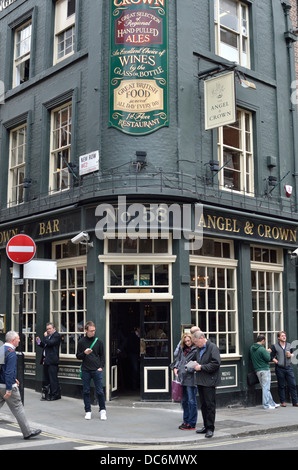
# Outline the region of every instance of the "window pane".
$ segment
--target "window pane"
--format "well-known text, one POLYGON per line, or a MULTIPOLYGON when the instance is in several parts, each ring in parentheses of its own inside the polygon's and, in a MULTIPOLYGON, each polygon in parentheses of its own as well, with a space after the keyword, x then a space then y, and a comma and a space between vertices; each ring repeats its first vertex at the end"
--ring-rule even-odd
POLYGON ((237 4, 235 1, 231 0, 220 0, 220 23, 225 26, 236 31, 240 30, 239 29, 238 21, 237 4))

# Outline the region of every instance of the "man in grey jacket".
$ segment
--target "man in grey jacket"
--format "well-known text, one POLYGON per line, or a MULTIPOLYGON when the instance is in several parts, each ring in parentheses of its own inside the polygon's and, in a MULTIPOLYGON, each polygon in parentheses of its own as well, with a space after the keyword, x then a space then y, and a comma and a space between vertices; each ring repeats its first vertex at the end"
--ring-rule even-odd
POLYGON ((193 335, 193 341, 197 348, 197 364, 194 368, 196 372, 196 381, 198 388, 199 396, 201 404, 201 410, 203 418, 204 427, 202 429, 195 431, 198 433, 205 433, 205 438, 211 438, 213 435, 215 427, 216 403, 216 388, 220 383, 220 368, 221 360, 219 350, 217 346, 206 338, 203 332, 197 330, 193 335))
POLYGON ((290 344, 286 340, 286 331, 279 331, 277 335, 278 342, 271 347, 272 352, 271 357, 275 365, 275 369, 278 382, 278 392, 282 407, 286 407, 285 394, 285 383, 287 383, 288 387, 292 400, 293 406, 298 407, 298 401, 296 383, 291 361, 294 355, 290 344))

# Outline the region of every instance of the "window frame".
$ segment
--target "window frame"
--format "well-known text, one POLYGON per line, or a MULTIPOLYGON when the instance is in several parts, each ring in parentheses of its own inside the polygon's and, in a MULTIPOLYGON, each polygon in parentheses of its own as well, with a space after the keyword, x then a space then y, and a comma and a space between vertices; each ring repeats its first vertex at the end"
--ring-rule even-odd
POLYGON ((87 255, 72 256, 73 252, 70 257, 65 256, 58 259, 55 258, 57 251, 57 245, 61 245, 61 254, 64 250, 62 245, 68 245, 68 241, 63 240, 52 244, 52 259, 56 259, 57 263, 57 281, 50 281, 50 319, 55 325, 58 332, 62 338, 60 353, 60 357, 65 359, 69 358, 73 359, 75 356, 79 339, 84 335, 84 326, 87 320, 87 255), (69 285, 69 277, 65 276, 66 282, 65 287, 61 283, 61 274, 64 269, 67 274, 71 270, 75 272, 74 281, 74 285, 69 285), (65 298, 66 300, 66 307, 69 307, 69 295, 74 294, 74 308, 63 308, 61 295, 66 292, 65 298), (83 296, 83 308, 78 308, 77 297, 78 291, 81 291, 83 296), (83 270, 83 285, 78 286, 77 281, 77 276, 78 270, 83 270), (62 331, 62 314, 65 314, 67 329, 62 331), (71 321, 71 315, 75 320, 75 325, 74 329, 69 328, 71 321), (71 353, 70 340, 74 340, 73 354, 71 353), (83 318, 81 322, 77 322, 80 315, 83 318), (80 329, 77 327, 81 323, 80 329), (66 352, 63 351, 66 346, 66 352), (59 293, 61 294, 59 298, 59 293))
POLYGON ((69 57, 75 53, 76 31, 76 14, 77 6, 75 3, 75 11, 68 17, 68 4, 69 0, 57 0, 55 3, 54 35, 53 65, 55 65, 69 57), (65 34, 69 31, 71 31, 71 50, 66 53, 67 47, 62 48, 64 52, 59 58, 59 44, 66 43, 66 39, 65 34), (60 39, 63 35, 63 40, 60 39))
POLYGON ((60 192, 69 190, 71 186, 71 176, 68 165, 71 161, 72 143, 72 122, 73 108, 72 101, 69 101, 51 110, 50 123, 50 150, 49 173, 49 194, 56 194, 60 192), (66 145, 60 145, 56 146, 54 145, 55 139, 55 135, 59 135, 58 139, 61 144, 62 140, 62 136, 63 130, 66 134, 66 145), (67 110, 68 118, 66 124, 63 125, 62 117, 62 112, 67 110), (55 124, 56 114, 60 114, 59 121, 60 125, 56 126, 55 124), (67 158, 62 156, 65 151, 67 158), (59 163, 58 159, 60 159, 60 167, 59 163))
MULTIPOLYGON (((218 239, 211 239, 215 242, 220 243, 228 243, 230 246, 230 258, 216 257, 211 254, 202 256, 198 255, 190 254, 190 297, 193 298, 193 290, 195 298, 195 305, 191 304, 192 323, 201 327, 199 319, 199 312, 206 313, 206 327, 204 331, 209 339, 216 338, 216 344, 221 350, 220 342, 225 337, 225 353, 221 352, 221 357, 225 358, 240 357, 239 346, 239 330, 238 307, 238 297, 237 274, 238 261, 234 257, 234 248, 233 241, 222 240, 218 239), (215 285, 210 287, 207 283, 207 277, 204 278, 204 285, 199 285, 197 282, 198 269, 203 269, 207 275, 209 269, 213 270, 218 276, 218 270, 224 271, 224 285, 220 284, 217 277, 215 280, 215 285), (215 307, 211 309, 206 302, 205 308, 199 309, 198 295, 202 289, 206 292, 206 299, 209 297, 209 293, 215 292, 214 298, 216 298, 215 307), (233 292, 234 301, 233 308, 228 309, 228 292, 233 292), (210 330, 210 315, 215 314, 215 318, 216 330, 210 330), (234 339, 235 352, 230 352, 229 347, 229 338, 231 335, 234 339), (219 298, 224 292, 224 299, 225 309, 219 308, 219 298), (233 278, 233 287, 228 287, 228 269, 233 278), (233 315, 233 320, 234 328, 229 328, 229 315, 233 315), (219 326, 222 320, 224 314, 225 328, 220 331, 219 326), (192 273, 193 267, 196 275, 194 280, 192 277, 192 273)), ((221 253, 225 251, 222 248, 221 253)))
POLYGON ((251 245, 251 271, 252 311, 252 319, 254 339, 260 334, 264 334, 266 338, 266 345, 275 344, 277 332, 283 330, 284 320, 283 293, 283 278, 284 266, 282 256, 282 249, 276 249, 266 246, 251 245), (270 257, 270 250, 276 252, 276 258, 274 262, 270 259, 264 260, 263 252, 269 252, 270 257), (261 260, 254 260, 254 254, 256 249, 261 251, 261 260), (260 300, 262 292, 264 295, 264 309, 260 309, 260 300), (271 321, 275 326, 272 330, 268 329, 268 324, 271 321), (258 289, 261 277, 263 280, 263 289, 258 289), (279 323, 276 327, 276 323, 277 313, 280 317, 279 323), (272 288, 267 288, 271 281, 271 287, 276 287, 278 282, 278 289, 272 288), (253 273, 258 273, 255 277, 255 284, 253 281, 253 273), (275 308, 279 302, 280 309, 275 308), (260 325, 265 325, 265 328, 260 328, 260 325), (256 295, 254 304, 254 292, 256 295), (272 308, 267 307, 271 303, 272 308), (259 328, 254 328, 256 324, 259 328), (259 307, 254 309, 254 306, 259 307))
MULTIPOLYGON (((23 294, 23 323, 24 345, 24 352, 28 357, 35 356, 36 350, 35 338, 36 336, 36 326, 37 304, 37 281, 32 279, 24 279, 23 294), (29 331, 29 324, 32 324, 32 331, 29 331), (32 350, 29 352, 29 342, 32 346, 32 350), (28 320, 30 320, 30 315, 32 315, 32 322, 28 320), (29 308, 30 304, 33 305, 31 309, 29 308)), ((12 315, 12 327, 15 331, 19 331, 19 286, 15 285, 12 279, 11 307, 12 315)))
POLYGON ((222 168, 218 175, 220 188, 222 190, 253 197, 255 196, 254 173, 254 147, 253 124, 253 112, 237 107, 236 111, 237 119, 235 123, 219 127, 217 130, 217 151, 220 169, 222 168), (239 131, 239 147, 228 145, 224 142, 224 133, 226 129, 236 132, 237 128, 239 131), (229 171, 232 176, 239 176, 239 189, 235 189, 227 184, 225 182, 225 176, 229 171), (225 151, 235 155, 239 154, 239 167, 238 169, 233 166, 233 161, 229 166, 229 157, 225 163, 224 153, 225 151), (239 121, 239 127, 236 126, 239 121), (248 117, 248 123, 246 120, 248 117))
POLYGON ((27 138, 28 134, 27 129, 27 123, 23 123, 9 131, 9 153, 8 176, 7 199, 7 203, 8 207, 22 204, 25 202, 24 197, 24 189, 23 184, 25 176, 26 165, 27 143, 27 138), (24 128, 24 141, 22 145, 18 145, 14 148, 12 147, 13 139, 13 135, 17 132, 17 142, 19 142, 19 131, 24 128), (17 150, 17 156, 15 157, 16 161, 14 165, 12 165, 12 154, 13 150, 17 150), (17 162, 20 147, 22 150, 23 158, 21 163, 17 162), (20 173, 21 168, 23 171, 23 180, 21 180, 20 173), (16 184, 14 184, 15 174, 18 180, 16 184), (13 194, 16 190, 15 200, 13 194))
POLYGON ((15 88, 25 82, 29 80, 31 72, 31 60, 32 48, 32 44, 33 22, 31 17, 23 23, 15 28, 13 33, 14 39, 13 65, 13 82, 12 87, 15 88), (26 79, 22 81, 17 79, 17 68, 29 60, 29 64, 28 75, 26 79), (27 40, 30 38, 28 42, 29 46, 29 50, 17 56, 17 50, 18 44, 27 40), (19 32, 28 28, 30 26, 30 34, 24 40, 17 41, 17 36, 19 32))
POLYGON ((237 0, 232 0, 236 5, 237 9, 238 31, 237 31, 232 28, 222 24, 219 20, 220 2, 223 0, 214 0, 214 14, 215 36, 215 53, 221 57, 222 57, 233 62, 236 62, 240 65, 244 67, 249 69, 251 68, 250 33, 249 10, 248 5, 244 3, 237 0), (221 29, 231 34, 235 34, 237 37, 238 47, 234 49, 238 51, 238 60, 232 57, 227 54, 222 53, 221 48, 221 43, 223 42, 220 37, 221 29), (247 50, 246 57, 247 58, 246 63, 243 59, 243 43, 245 37, 247 50), (242 20, 246 22, 246 35, 244 32, 242 24, 242 20), (245 10, 245 15, 241 14, 245 10))

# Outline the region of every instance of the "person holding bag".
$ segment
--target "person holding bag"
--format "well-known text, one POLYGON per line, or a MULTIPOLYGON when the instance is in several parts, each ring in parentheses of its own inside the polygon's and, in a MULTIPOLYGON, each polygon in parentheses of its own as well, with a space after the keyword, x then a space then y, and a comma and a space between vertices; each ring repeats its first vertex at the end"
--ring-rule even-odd
POLYGON ((195 384, 194 369, 187 370, 187 363, 196 357, 196 348, 193 344, 192 339, 192 335, 189 333, 183 333, 181 340, 181 346, 173 368, 175 376, 178 378, 182 385, 183 393, 182 399, 183 417, 183 422, 178 428, 182 430, 195 430, 196 426, 198 409, 197 411, 197 402, 196 398, 197 388, 195 384))
POLYGON ((79 340, 76 358, 82 361, 81 372, 81 376, 83 383, 83 394, 85 413, 85 419, 91 419, 90 385, 92 378, 94 383, 99 405, 100 419, 103 420, 107 420, 105 401, 105 397, 103 389, 103 380, 102 373, 105 363, 103 342, 95 336, 96 328, 93 322, 90 321, 85 324, 86 335, 79 340))

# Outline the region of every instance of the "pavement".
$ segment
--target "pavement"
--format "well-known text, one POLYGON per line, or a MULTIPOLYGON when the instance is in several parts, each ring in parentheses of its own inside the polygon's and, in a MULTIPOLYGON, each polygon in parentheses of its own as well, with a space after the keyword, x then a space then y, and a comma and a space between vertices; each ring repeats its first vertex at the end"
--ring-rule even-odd
MULTIPOLYGON (((40 393, 36 392, 31 389, 24 389, 24 404, 26 416, 34 429, 38 428, 45 432, 69 438, 80 439, 106 444, 127 444, 136 446, 153 445, 173 445, 197 443, 202 440, 206 440, 205 436, 198 434, 194 431, 182 431, 178 427, 182 422, 182 411, 180 403, 168 402, 141 402, 133 398, 116 399, 106 404, 107 410, 107 421, 100 421, 97 405, 92 407, 92 419, 88 422, 84 417, 83 400, 67 397, 51 402, 40 400, 40 393)), ((216 416, 216 427, 213 439, 222 438, 232 438, 285 431, 298 430, 298 409, 288 402, 287 407, 270 410, 264 410, 262 406, 248 407, 235 406, 217 409, 216 416)), ((0 414, 0 428, 3 421, 15 422, 7 406, 2 406, 0 414)), ((202 427, 201 413, 199 409, 197 428, 202 427)))

